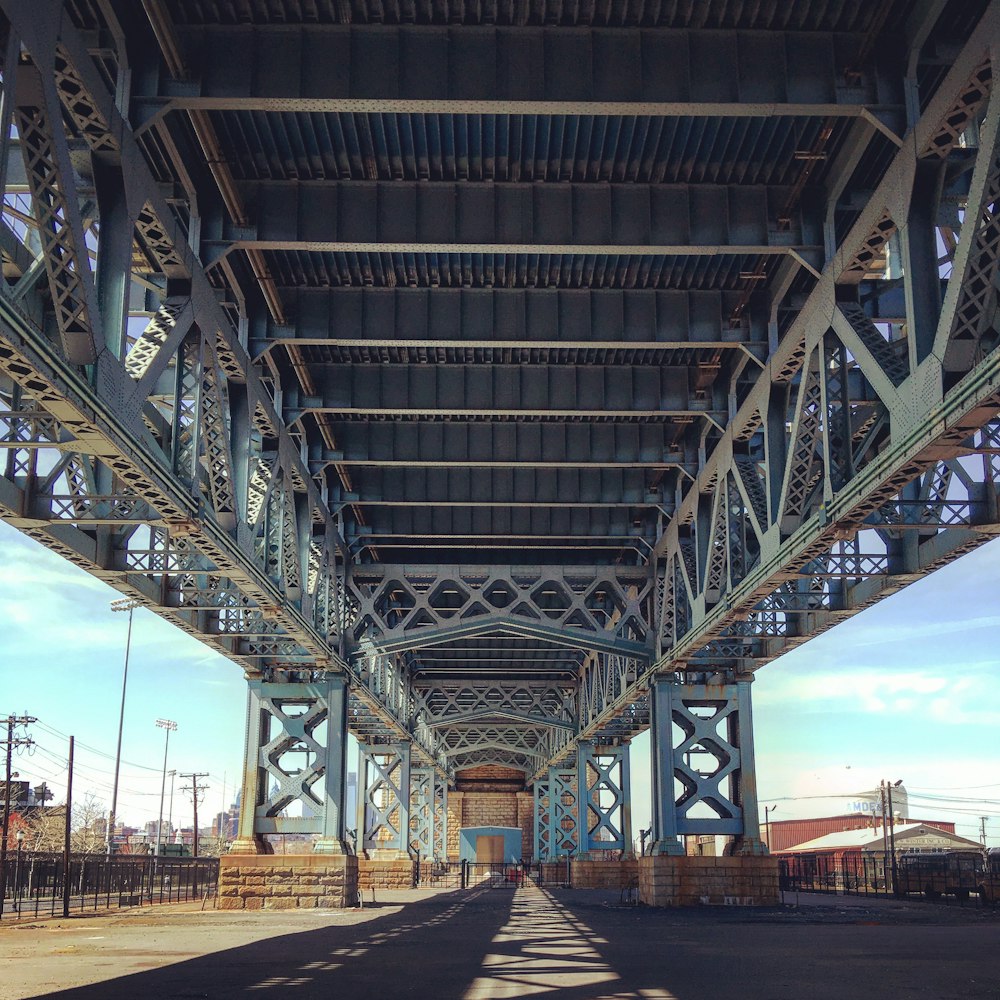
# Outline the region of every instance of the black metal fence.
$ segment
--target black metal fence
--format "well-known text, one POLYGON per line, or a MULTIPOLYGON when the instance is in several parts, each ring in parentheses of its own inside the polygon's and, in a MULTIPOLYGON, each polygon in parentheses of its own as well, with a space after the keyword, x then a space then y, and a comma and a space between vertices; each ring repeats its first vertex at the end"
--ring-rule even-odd
POLYGON ((537 882, 540 877, 540 866, 524 862, 512 863, 487 863, 463 861, 459 862, 421 862, 418 869, 415 865, 415 884, 427 888, 470 888, 479 886, 487 888, 515 888, 530 878, 537 882))
POLYGON ((826 855, 802 855, 779 858, 780 886, 782 890, 869 896, 923 897, 930 900, 951 899, 963 902, 973 899, 988 905, 995 905, 1000 897, 1000 871, 974 852, 951 852, 942 854, 899 855, 894 866, 890 856, 850 854, 837 858, 826 855))
POLYGON ((825 855, 800 855, 779 858, 780 888, 786 891, 803 891, 860 895, 892 895, 886 869, 885 860, 882 856, 846 855, 840 859, 825 855))
POLYGON ((68 880, 70 912, 75 913, 214 898, 218 879, 219 861, 212 858, 154 858, 150 856, 129 856, 73 855, 67 871, 62 854, 12 852, 8 857, 5 893, 0 903, 0 919, 18 920, 63 914, 65 888, 68 880))

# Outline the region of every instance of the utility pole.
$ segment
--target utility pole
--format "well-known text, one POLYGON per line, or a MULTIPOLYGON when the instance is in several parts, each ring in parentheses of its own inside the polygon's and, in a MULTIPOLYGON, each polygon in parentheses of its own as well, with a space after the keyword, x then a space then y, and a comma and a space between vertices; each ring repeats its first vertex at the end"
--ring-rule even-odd
POLYGON ((887 886, 890 871, 889 856, 888 838, 886 822, 886 814, 887 810, 886 801, 886 783, 883 778, 879 785, 882 825, 883 851, 883 877, 886 881, 887 886))
POLYGON ((63 918, 69 918, 71 886, 70 867, 71 863, 72 805, 72 794, 75 738, 71 735, 69 739, 68 769, 63 854, 63 918))
POLYGON ((0 918, 2 918, 6 892, 7 872, 7 848, 10 815, 12 772, 12 757, 15 749, 22 749, 32 746, 34 742, 29 736, 15 737, 15 729, 20 726, 25 726, 37 722, 37 718, 26 715, 20 716, 10 714, 5 721, 7 729, 5 740, 0 740, 0 745, 4 746, 6 759, 5 770, 4 808, 0 838, 0 918))
POLYGON ((981 816, 980 819, 981 823, 980 838, 985 850, 987 842, 986 835, 986 825, 988 818, 987 816, 981 816))
POLYGON ((192 783, 190 786, 184 786, 181 791, 188 791, 192 793, 193 805, 193 819, 194 823, 193 838, 193 856, 198 857, 199 834, 198 823, 198 811, 199 797, 205 793, 205 785, 199 787, 198 780, 209 776, 206 771, 201 773, 181 773, 180 777, 190 779, 192 783))

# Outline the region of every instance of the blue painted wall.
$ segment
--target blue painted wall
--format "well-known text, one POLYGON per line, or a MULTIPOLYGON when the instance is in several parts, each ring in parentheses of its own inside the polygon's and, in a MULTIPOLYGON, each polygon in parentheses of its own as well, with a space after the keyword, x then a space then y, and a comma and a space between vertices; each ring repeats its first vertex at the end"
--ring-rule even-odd
POLYGON ((520 828, 491 827, 463 828, 460 832, 460 860, 476 862, 476 842, 478 836, 504 836, 504 863, 510 863, 522 860, 522 833, 520 828))

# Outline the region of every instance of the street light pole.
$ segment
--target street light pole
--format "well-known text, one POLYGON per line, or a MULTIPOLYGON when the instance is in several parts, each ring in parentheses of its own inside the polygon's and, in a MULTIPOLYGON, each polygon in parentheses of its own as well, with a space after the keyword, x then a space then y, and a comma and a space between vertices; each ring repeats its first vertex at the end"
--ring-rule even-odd
POLYGON ((155 726, 165 730, 165 739, 164 758, 161 785, 161 793, 158 822, 156 832, 156 841, 154 847, 154 873, 161 848, 161 834, 165 793, 165 787, 167 772, 167 759, 170 733, 177 730, 177 722, 166 719, 156 719, 155 726))
POLYGON ((765 838, 769 854, 771 852, 769 818, 769 814, 777 810, 777 804, 769 807, 765 805, 765 838))
POLYGON ((886 781, 886 785, 889 814, 889 834, 891 857, 891 872, 893 892, 897 893, 897 861, 895 848, 894 829, 894 817, 892 803, 892 789, 898 787, 902 782, 902 778, 893 783, 886 781))
POLYGON ((171 769, 168 773, 171 778, 171 788, 168 809, 168 822, 167 827, 169 836, 172 829, 172 804, 173 800, 175 779, 177 772, 175 769, 171 769))
POLYGON ((113 782, 111 806, 106 834, 106 854, 111 855, 116 819, 121 753, 128 670, 133 613, 136 608, 141 606, 140 602, 127 598, 111 601, 111 611, 116 612, 128 611, 128 624, 122 681, 122 689, 113 782))

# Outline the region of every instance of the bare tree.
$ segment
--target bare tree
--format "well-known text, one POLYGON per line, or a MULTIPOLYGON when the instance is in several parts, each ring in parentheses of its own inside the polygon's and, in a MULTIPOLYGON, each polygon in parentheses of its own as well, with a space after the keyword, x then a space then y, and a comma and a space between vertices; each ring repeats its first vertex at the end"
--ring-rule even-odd
MULTIPOLYGON (((103 822, 106 812, 104 804, 92 793, 87 793, 82 802, 74 806, 71 829, 71 850, 75 853, 91 854, 104 852, 105 847, 105 827, 103 822)), ((36 810, 27 820, 25 845, 27 849, 40 852, 57 852, 63 849, 65 822, 65 804, 36 810)))

